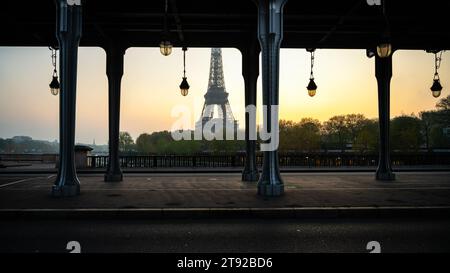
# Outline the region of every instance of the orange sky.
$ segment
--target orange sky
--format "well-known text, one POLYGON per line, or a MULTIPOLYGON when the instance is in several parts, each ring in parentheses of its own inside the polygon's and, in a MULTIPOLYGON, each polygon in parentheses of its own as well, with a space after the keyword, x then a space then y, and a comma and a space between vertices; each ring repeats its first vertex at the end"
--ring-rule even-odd
MULTIPOLYGON (((281 51, 280 96, 280 118, 284 119, 299 120, 303 117, 312 117, 323 121, 334 115, 352 113, 362 113, 371 118, 377 116, 377 104, 376 81, 374 75, 374 59, 368 59, 363 50, 318 50, 316 54, 315 77, 319 88, 315 97, 311 98, 307 95, 306 86, 308 82, 310 61, 308 53, 303 49, 287 49, 281 51)), ((172 108, 177 105, 186 105, 193 111, 192 122, 199 118, 208 79, 210 53, 210 49, 190 48, 187 52, 187 76, 191 89, 188 97, 181 97, 178 87, 181 81, 182 71, 182 52, 180 48, 175 48, 173 54, 168 57, 163 57, 157 48, 132 48, 127 51, 125 59, 125 72, 122 85, 121 130, 130 132, 135 139, 141 133, 170 129, 175 120, 171 115, 172 108)), ((51 66, 50 51, 46 48, 0 48, 0 137, 4 138, 19 135, 29 135, 36 139, 58 140, 58 98, 51 95, 48 88, 51 77, 51 66)), ((90 143, 95 139, 97 144, 107 143, 107 81, 105 73, 105 52, 98 48, 80 48, 79 57, 79 73, 77 107, 77 142, 90 143)), ((436 101, 429 92, 434 71, 434 56, 421 51, 399 51, 394 54, 394 76, 392 81, 391 116, 409 114, 434 108, 436 101)), ((223 58, 226 87, 230 95, 231 107, 242 128, 244 121, 244 86, 241 74, 241 55, 237 49, 223 49, 223 58)), ((450 52, 444 52, 440 73, 444 96, 449 95, 450 77, 450 52)), ((258 94, 258 105, 261 106, 261 87, 259 79, 258 94)))

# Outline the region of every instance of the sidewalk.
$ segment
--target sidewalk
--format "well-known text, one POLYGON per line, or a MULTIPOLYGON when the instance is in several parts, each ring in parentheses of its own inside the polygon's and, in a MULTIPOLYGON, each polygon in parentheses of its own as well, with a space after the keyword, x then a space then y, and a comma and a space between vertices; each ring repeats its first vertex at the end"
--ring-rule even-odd
POLYGON ((79 175, 82 186, 80 196, 69 198, 52 198, 49 193, 54 180, 54 175, 46 176, 0 176, 0 217, 44 216, 73 217, 217 217, 223 216, 248 217, 256 216, 279 217, 306 217, 403 216, 450 215, 450 172, 423 173, 397 173, 397 182, 375 182, 373 173, 289 173, 283 175, 286 195, 278 198, 264 198, 256 195, 256 183, 242 183, 239 174, 128 174, 122 183, 104 183, 102 175, 79 175))

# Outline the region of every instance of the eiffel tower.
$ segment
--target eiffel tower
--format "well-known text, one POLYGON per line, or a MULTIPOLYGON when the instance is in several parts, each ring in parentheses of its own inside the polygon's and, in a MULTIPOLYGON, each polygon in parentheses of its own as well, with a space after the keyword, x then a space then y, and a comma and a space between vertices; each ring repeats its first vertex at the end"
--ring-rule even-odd
MULTIPOLYGON (((226 92, 223 72, 222 53, 221 48, 211 48, 211 54, 210 67, 208 89, 205 95, 204 94, 205 101, 202 112, 202 115, 200 119, 197 123, 197 129, 200 124, 202 129, 208 122, 212 121, 216 124, 221 122, 223 130, 223 132, 231 130, 235 133, 237 132, 238 124, 233 115, 228 99, 229 94, 226 92), (215 116, 216 112, 218 116, 215 116)), ((216 130, 215 125, 212 129, 214 134, 216 130)))

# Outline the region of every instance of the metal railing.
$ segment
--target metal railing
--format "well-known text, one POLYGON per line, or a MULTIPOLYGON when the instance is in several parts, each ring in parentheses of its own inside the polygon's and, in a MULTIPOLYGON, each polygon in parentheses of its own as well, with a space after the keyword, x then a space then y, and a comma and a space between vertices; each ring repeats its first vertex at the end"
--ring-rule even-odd
MULTIPOLYGON (((236 154, 207 154, 185 155, 153 155, 131 156, 120 156, 120 163, 122 168, 225 168, 244 167, 245 163, 245 153, 240 153, 236 154)), ((332 153, 286 153, 279 155, 279 163, 281 167, 373 167, 378 165, 378 154, 332 153)), ((450 165, 450 153, 394 153, 391 155, 392 165, 397 166, 439 165, 450 165)), ((87 164, 88 168, 106 168, 109 160, 108 156, 88 156, 88 160, 87 164)), ((257 154, 257 165, 262 167, 263 158, 263 154, 257 154)))

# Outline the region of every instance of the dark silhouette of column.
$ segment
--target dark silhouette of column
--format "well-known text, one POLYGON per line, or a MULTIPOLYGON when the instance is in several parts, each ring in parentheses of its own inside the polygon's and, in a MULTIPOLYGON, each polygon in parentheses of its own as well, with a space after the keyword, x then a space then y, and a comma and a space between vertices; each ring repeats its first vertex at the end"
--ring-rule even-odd
POLYGON ((52 196, 74 196, 80 194, 80 183, 76 173, 74 148, 75 142, 76 93, 77 79, 77 62, 79 41, 81 37, 82 23, 82 9, 81 5, 68 5, 67 1, 63 0, 56 1, 57 11, 57 28, 56 33, 59 44, 60 52, 60 77, 61 81, 60 104, 60 139, 59 168, 57 178, 52 190, 52 196))
POLYGON ((379 118, 379 161, 378 168, 376 172, 376 180, 387 181, 395 180, 395 175, 392 171, 390 157, 390 117, 390 84, 392 76, 392 54, 390 57, 382 58, 375 56, 375 67, 378 86, 378 96, 379 118))
MULTIPOLYGON (((258 43, 255 38, 250 45, 246 46, 241 49, 242 57, 242 73, 245 85, 245 107, 253 105, 256 110, 257 98, 257 82, 259 74, 259 56, 260 50, 257 43, 258 43)), ((259 177, 256 161, 256 140, 251 140, 250 138, 251 134, 256 136, 256 120, 253 121, 254 124, 250 124, 250 115, 246 111, 245 123, 246 158, 245 165, 242 175, 242 181, 249 182, 254 182, 258 181, 259 177)))
POLYGON ((119 182, 123 180, 123 176, 120 165, 119 156, 119 145, 120 123, 120 107, 121 83, 123 71, 125 48, 115 45, 111 45, 105 49, 107 57, 107 73, 109 88, 109 139, 109 158, 107 170, 104 178, 106 182, 119 182))
MULTIPOLYGON (((271 143, 276 143, 279 137, 278 126, 279 85, 279 54, 283 33, 283 7, 287 0, 256 0, 258 8, 258 36, 262 53, 262 77, 263 99, 263 104, 267 109, 267 117, 264 121, 264 127, 267 131, 275 134, 276 139, 271 139, 271 143), (274 124, 277 128, 272 128, 274 124)), ((273 147, 273 149, 264 152, 264 157, 262 173, 258 183, 258 194, 264 196, 281 196, 284 192, 284 184, 280 176, 278 156, 278 147, 273 147)))

